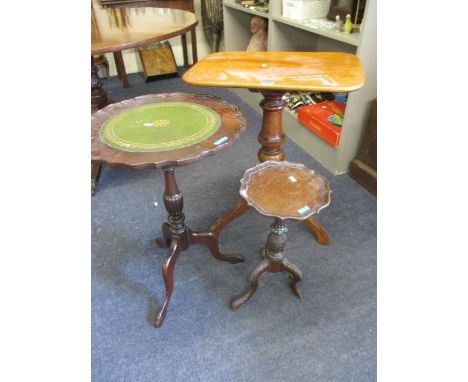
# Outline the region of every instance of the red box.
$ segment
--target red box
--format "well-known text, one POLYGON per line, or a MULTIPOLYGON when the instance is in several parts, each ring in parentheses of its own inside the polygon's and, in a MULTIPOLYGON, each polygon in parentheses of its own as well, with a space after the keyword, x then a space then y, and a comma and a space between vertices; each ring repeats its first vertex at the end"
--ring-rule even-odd
POLYGON ((335 101, 327 101, 311 105, 303 106, 298 109, 298 118, 299 122, 326 142, 336 148, 338 145, 341 133, 341 127, 333 125, 328 119, 329 116, 336 114, 342 118, 344 115, 345 109, 345 105, 335 101))

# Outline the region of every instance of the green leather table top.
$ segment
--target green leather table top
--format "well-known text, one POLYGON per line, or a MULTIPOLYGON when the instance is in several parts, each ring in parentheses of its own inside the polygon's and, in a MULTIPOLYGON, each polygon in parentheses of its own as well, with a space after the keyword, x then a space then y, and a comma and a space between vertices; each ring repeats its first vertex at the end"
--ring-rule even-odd
POLYGON ((103 124, 100 130, 99 135, 102 142, 111 147, 120 150, 132 152, 148 152, 167 151, 189 146, 206 139, 214 134, 220 128, 221 122, 220 114, 210 108, 199 104, 187 102, 160 102, 148 104, 124 111, 112 117, 103 124))

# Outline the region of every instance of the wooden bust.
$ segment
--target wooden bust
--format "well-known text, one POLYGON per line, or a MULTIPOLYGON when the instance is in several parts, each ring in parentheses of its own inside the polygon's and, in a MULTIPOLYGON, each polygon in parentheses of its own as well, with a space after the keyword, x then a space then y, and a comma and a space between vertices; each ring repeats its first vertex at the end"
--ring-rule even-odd
POLYGON ((267 20, 259 16, 255 16, 251 18, 250 28, 252 36, 246 49, 248 51, 267 51, 267 20))

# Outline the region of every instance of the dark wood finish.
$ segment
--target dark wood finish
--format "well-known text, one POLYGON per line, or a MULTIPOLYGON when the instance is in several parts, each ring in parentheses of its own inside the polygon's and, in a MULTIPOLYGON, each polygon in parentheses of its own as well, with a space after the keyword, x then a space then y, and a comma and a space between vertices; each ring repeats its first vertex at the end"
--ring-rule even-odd
MULTIPOLYGON (((195 13, 194 0, 161 0, 157 1, 147 0, 116 0, 107 3, 105 6, 114 7, 127 7, 131 8, 144 7, 148 7, 165 8, 183 10, 195 13)), ((196 28, 194 27, 190 30, 192 35, 192 59, 194 65, 198 60, 196 37, 196 28)), ((186 32, 185 34, 181 34, 181 38, 183 53, 184 66, 188 68, 188 48, 186 36, 186 32)))
POLYGON ((199 233, 191 231, 185 224, 185 217, 183 213, 183 198, 176 181, 174 167, 191 163, 213 154, 230 146, 246 128, 246 121, 238 108, 214 96, 177 93, 142 96, 110 105, 92 115, 92 161, 97 164, 104 163, 115 166, 123 166, 133 169, 164 168, 165 190, 163 197, 165 207, 168 213, 168 221, 162 225, 162 237, 155 240, 160 247, 169 248, 162 263, 162 273, 165 285, 165 294, 164 301, 155 319, 154 324, 158 328, 163 324, 174 287, 174 270, 177 259, 181 252, 186 250, 192 245, 205 245, 215 259, 235 264, 244 261, 243 257, 237 254, 225 255, 219 252, 218 237, 210 233, 199 233), (221 115, 221 126, 218 131, 204 141, 185 148, 161 152, 126 152, 109 147, 101 142, 99 136, 100 127, 111 117, 125 110, 147 104, 161 102, 177 102, 177 101, 197 103, 211 108, 221 115), (227 141, 221 144, 213 144, 221 137, 226 137, 227 141))
POLYGON ((302 294, 296 284, 302 280, 302 272, 293 264, 284 258, 283 252, 286 244, 286 230, 285 219, 303 220, 318 212, 329 205, 331 192, 328 180, 315 171, 308 169, 305 165, 283 161, 268 161, 247 169, 241 181, 240 194, 246 201, 251 206, 264 216, 271 216, 275 218, 270 230, 265 246, 261 252, 263 260, 255 266, 249 275, 250 288, 239 297, 231 300, 230 309, 236 309, 251 298, 257 289, 260 276, 266 272, 289 272, 289 284, 293 293, 302 300, 302 294))
MULTIPOLYGON (((282 125, 282 114, 283 110, 286 105, 282 97, 287 92, 283 91, 257 90, 253 89, 252 92, 260 92, 264 98, 259 104, 263 111, 263 116, 261 130, 258 135, 258 140, 261 146, 258 152, 258 158, 260 162, 271 160, 281 161, 286 157, 282 147, 286 139, 282 125)), ((248 207, 247 203, 241 199, 239 202, 218 219, 211 227, 211 233, 218 238, 224 228, 231 222, 242 215, 246 211, 248 207)), ((311 217, 304 221, 313 232, 319 244, 323 245, 327 245, 329 241, 329 236, 324 227, 315 219, 311 217)))
POLYGON ((97 65, 95 65, 93 56, 91 56, 91 111, 92 113, 105 106, 108 102, 106 93, 102 88, 102 82, 100 77, 98 73, 99 69, 98 69, 97 65))
MULTIPOLYGON (((99 71, 94 61, 94 57, 91 55, 91 113, 95 112, 106 105, 107 105, 108 101, 107 96, 102 87, 102 82, 99 76, 98 71, 99 71)), ((101 171, 101 165, 97 163, 91 163, 91 194, 94 195, 98 183, 101 171)))
POLYGON ((258 159, 262 162, 270 160, 280 161, 285 159, 285 154, 282 148, 286 138, 282 128, 282 112, 286 104, 282 98, 286 91, 267 91, 260 91, 264 98, 259 104, 263 111, 263 116, 261 130, 258 136, 258 142, 260 143, 261 147, 258 153, 258 159))
POLYGON ((160 168, 185 165, 198 161, 206 156, 214 154, 232 145, 246 128, 246 122, 245 118, 237 107, 226 102, 218 97, 209 95, 198 95, 183 93, 167 93, 141 96, 109 105, 93 114, 91 123, 92 127, 91 137, 92 149, 92 161, 99 163, 105 163, 112 166, 122 166, 134 169, 160 168), (106 145, 100 140, 99 133, 100 127, 111 117, 121 112, 140 106, 160 102, 189 102, 207 106, 221 115, 221 126, 214 134, 205 140, 190 146, 168 151, 150 152, 130 152, 118 150, 106 145), (219 139, 223 137, 223 143, 219 144, 219 139))
MULTIPOLYGON (((214 53, 206 56, 184 74, 183 78, 185 82, 195 86, 207 86, 245 88, 261 92, 264 98, 260 104, 263 110, 263 119, 262 126, 258 139, 261 146, 258 155, 260 161, 271 160, 283 160, 285 156, 282 146, 285 141, 285 135, 283 131, 281 113, 285 105, 280 96, 287 91, 302 91, 347 92, 357 90, 363 86, 365 77, 362 63, 358 57, 352 54, 337 52, 246 52, 236 51, 214 53)), ((212 227, 212 233, 218 237, 224 227, 244 212, 239 203, 214 223, 212 227)), ((328 235, 323 227, 311 217, 307 224, 314 232, 319 244, 328 244, 328 235)))
POLYGON ((187 36, 185 33, 181 35, 181 39, 183 52, 183 58, 184 66, 187 67, 188 65, 188 53, 187 40, 187 36))
POLYGON ((163 239, 157 239, 157 243, 161 243, 168 244, 169 249, 164 258, 162 268, 162 273, 166 289, 164 301, 155 319, 154 325, 158 328, 162 325, 166 316, 168 307, 173 290, 174 280, 174 270, 177 259, 181 251, 184 251, 194 244, 199 244, 207 246, 211 253, 217 260, 229 262, 233 264, 243 262, 244 258, 239 255, 224 255, 220 253, 217 238, 209 233, 196 233, 191 231, 185 224, 185 217, 183 213, 183 197, 178 187, 173 167, 164 168, 165 184, 165 191, 163 197, 165 208, 169 214, 168 219, 168 223, 164 223, 162 227, 163 235, 163 239))
POLYGON ((198 62, 197 45, 196 34, 196 30, 197 29, 193 28, 191 30, 191 40, 192 52, 192 56, 193 64, 195 64, 198 62))
POLYGON ((119 77, 122 81, 124 85, 125 89, 130 87, 127 76, 124 62, 122 54, 122 51, 117 51, 113 53, 117 71, 119 77))
POLYGON ((362 186, 374 195, 377 196, 377 100, 373 100, 369 121, 356 159, 351 162, 349 169, 351 177, 362 186))
POLYGON ((276 273, 279 272, 285 272, 289 274, 288 280, 291 289, 297 298, 303 299, 302 293, 296 284, 303 279, 302 273, 299 268, 286 259, 283 253, 287 239, 286 235, 287 229, 284 220, 276 218, 271 225, 270 231, 265 246, 262 250, 262 255, 263 259, 253 268, 248 277, 250 284, 250 288, 239 297, 232 299, 229 306, 233 310, 238 308, 252 297, 258 288, 260 276, 266 272, 276 273))
POLYGON ((240 195, 254 208, 262 215, 276 217, 283 219, 305 220, 312 215, 318 213, 331 203, 331 190, 328 180, 314 170, 310 170, 303 164, 284 161, 267 161, 246 170, 241 180, 240 195))

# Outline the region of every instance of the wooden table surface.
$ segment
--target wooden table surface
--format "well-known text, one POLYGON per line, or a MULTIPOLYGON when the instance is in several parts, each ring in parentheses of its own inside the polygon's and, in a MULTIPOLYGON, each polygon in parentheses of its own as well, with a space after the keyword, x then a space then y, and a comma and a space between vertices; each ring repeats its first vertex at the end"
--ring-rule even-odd
POLYGON ((176 9, 147 7, 131 8, 124 7, 118 8, 103 8, 100 4, 98 0, 93 0, 91 11, 91 42, 93 55, 119 51, 126 49, 142 46, 168 39, 187 32, 197 25, 198 21, 194 13, 176 9))
MULTIPOLYGON (((180 93, 164 93, 140 96, 109 105, 93 114, 91 120, 92 129, 91 133, 92 161, 96 163, 103 163, 113 166, 120 166, 134 169, 161 168, 186 165, 195 162, 224 149, 232 145, 246 128, 246 120, 238 108, 215 96, 180 93), (101 128, 109 119, 141 106, 159 103, 169 103, 179 102, 196 104, 210 109, 217 113, 221 119, 219 129, 209 136, 188 146, 160 151, 132 152, 114 148, 104 143, 100 135, 101 128)), ((137 122, 147 125, 143 116, 137 122)), ((172 124, 178 122, 167 120, 166 124, 172 124)), ((190 119, 183 123, 190 124, 190 119)), ((181 119, 174 115, 174 119, 181 119)), ((155 125, 154 129, 160 127, 155 125)))
POLYGON ((362 87, 364 83, 364 71, 363 66, 359 58, 353 54, 332 52, 270 52, 266 51, 258 52, 228 51, 211 54, 200 61, 184 74, 183 80, 189 84, 197 86, 215 86, 220 87, 279 90, 315 91, 332 92, 346 92, 356 90, 362 87))

